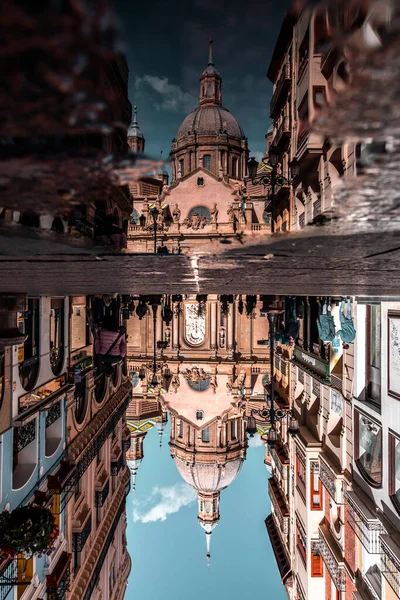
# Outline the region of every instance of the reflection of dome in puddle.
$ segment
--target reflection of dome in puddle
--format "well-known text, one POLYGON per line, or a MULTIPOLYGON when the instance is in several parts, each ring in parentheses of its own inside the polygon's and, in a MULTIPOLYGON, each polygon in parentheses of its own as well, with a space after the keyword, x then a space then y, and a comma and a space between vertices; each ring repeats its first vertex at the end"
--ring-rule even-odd
POLYGON ((244 459, 239 458, 222 465, 216 463, 210 464, 194 463, 196 464, 189 464, 180 458, 176 456, 175 463, 179 472, 182 477, 190 486, 199 491, 206 492, 218 491, 224 489, 232 483, 239 473, 244 459))

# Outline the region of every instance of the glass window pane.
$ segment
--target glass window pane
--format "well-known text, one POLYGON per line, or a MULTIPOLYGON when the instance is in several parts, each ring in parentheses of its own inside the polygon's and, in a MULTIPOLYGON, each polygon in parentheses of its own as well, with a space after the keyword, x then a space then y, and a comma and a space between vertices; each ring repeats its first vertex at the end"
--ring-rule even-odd
POLYGON ((378 485, 382 485, 382 430, 378 425, 365 416, 358 414, 359 432, 358 461, 360 467, 364 471, 368 478, 378 485))
POLYGON ((380 370, 381 366, 381 316, 380 305, 371 305, 371 313, 370 336, 371 360, 370 365, 380 370))

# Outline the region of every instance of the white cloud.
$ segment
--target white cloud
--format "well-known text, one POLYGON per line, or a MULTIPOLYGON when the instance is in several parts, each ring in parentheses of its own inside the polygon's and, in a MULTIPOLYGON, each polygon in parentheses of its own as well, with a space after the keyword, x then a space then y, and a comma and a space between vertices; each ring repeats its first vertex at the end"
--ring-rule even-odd
POLYGON ((155 92, 155 98, 153 93, 151 96, 156 110, 163 111, 161 110, 176 112, 182 110, 186 112, 190 112, 196 104, 196 99, 189 93, 184 91, 177 85, 170 83, 168 78, 148 75, 141 77, 137 76, 135 80, 135 87, 137 91, 151 92, 155 92))
POLYGON ((249 438, 248 441, 248 446, 251 447, 260 447, 264 445, 260 435, 258 434, 256 434, 253 438, 249 438))
POLYGON ((159 502, 154 506, 148 510, 143 510, 145 505, 149 503, 149 499, 144 503, 137 502, 133 510, 133 518, 134 522, 148 523, 158 521, 165 521, 168 515, 178 512, 181 508, 194 502, 197 497, 196 491, 184 483, 179 483, 173 486, 161 488, 157 487, 153 488, 150 499, 159 497, 159 502))

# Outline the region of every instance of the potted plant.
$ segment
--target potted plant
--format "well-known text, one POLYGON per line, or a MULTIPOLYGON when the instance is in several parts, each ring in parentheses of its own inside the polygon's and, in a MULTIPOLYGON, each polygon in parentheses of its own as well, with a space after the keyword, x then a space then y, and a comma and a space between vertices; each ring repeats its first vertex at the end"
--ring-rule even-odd
POLYGON ((34 556, 41 556, 44 554, 50 554, 54 549, 54 543, 59 534, 54 517, 48 508, 34 504, 30 504, 16 509, 11 512, 5 510, 0 515, 0 558, 2 560, 15 557, 16 555, 21 554, 28 559, 34 556))

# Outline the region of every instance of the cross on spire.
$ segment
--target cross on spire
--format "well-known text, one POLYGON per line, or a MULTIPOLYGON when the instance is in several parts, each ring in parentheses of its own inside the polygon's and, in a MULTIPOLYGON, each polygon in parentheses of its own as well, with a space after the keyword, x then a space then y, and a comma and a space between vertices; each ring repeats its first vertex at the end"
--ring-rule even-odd
POLYGON ((212 49, 213 43, 212 36, 210 36, 209 45, 209 55, 208 64, 209 66, 213 66, 213 58, 212 49))

